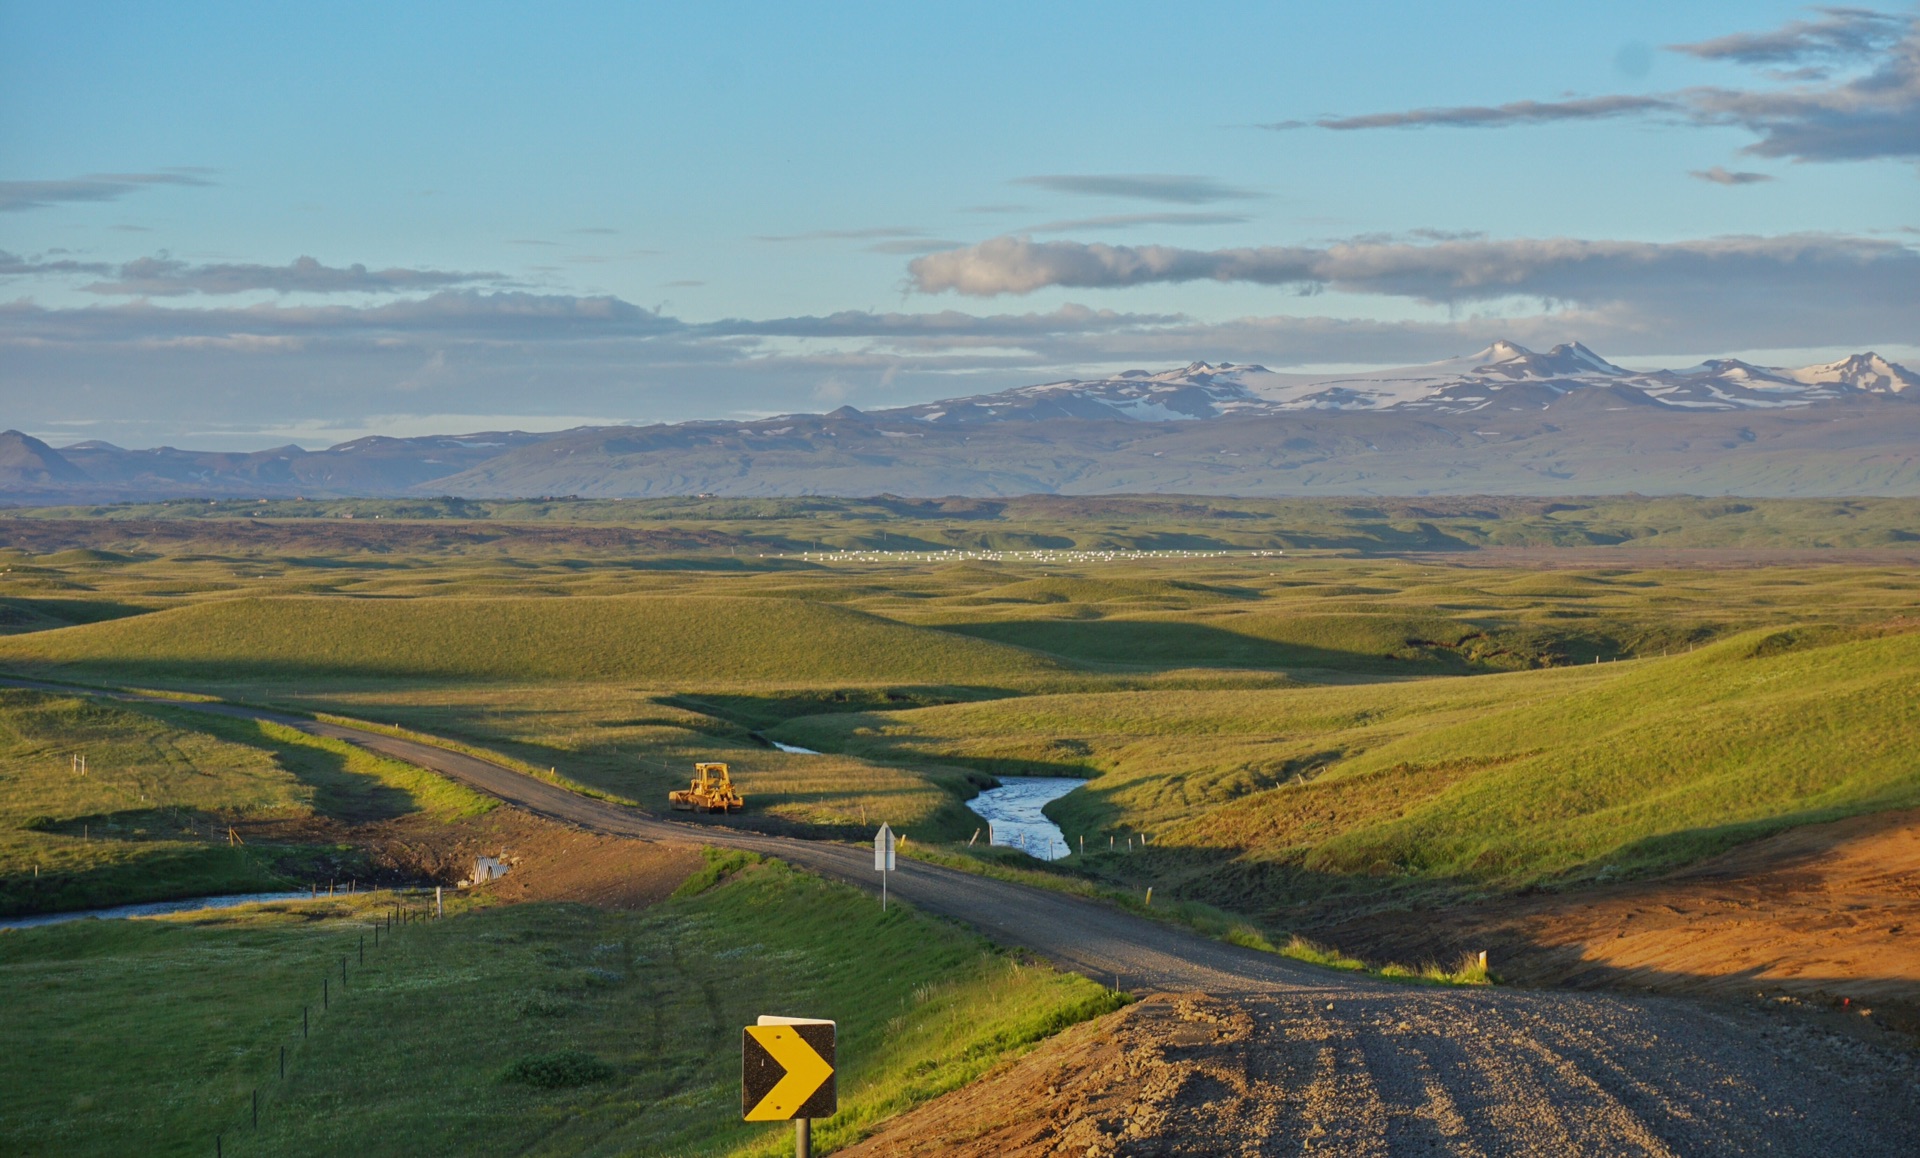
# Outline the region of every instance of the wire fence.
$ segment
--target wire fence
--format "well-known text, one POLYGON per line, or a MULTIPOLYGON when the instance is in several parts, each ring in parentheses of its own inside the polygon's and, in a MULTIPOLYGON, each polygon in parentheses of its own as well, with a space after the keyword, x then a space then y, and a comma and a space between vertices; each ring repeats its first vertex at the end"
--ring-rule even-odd
MULTIPOLYGON (((285 1040, 278 1044, 277 1056, 269 1052, 269 1070, 235 1109, 221 1111, 215 1118, 227 1124, 216 1131, 213 1138, 215 1158, 224 1158, 229 1147, 244 1153, 247 1141, 258 1135, 264 1113, 272 1109, 275 1094, 285 1092, 290 1076, 297 1076, 297 1066, 307 1042, 327 1023, 330 1011, 357 991, 355 980, 367 973, 369 951, 377 962, 380 954, 413 926, 445 916, 439 887, 431 893, 393 891, 393 901, 380 905, 370 922, 361 922, 338 957, 336 970, 331 959, 319 979, 317 989, 308 989, 299 1005, 297 1023, 290 1023, 285 1040)), ((309 890, 316 899, 320 895, 317 883, 309 890)), ((335 895, 330 884, 328 896, 335 895)))

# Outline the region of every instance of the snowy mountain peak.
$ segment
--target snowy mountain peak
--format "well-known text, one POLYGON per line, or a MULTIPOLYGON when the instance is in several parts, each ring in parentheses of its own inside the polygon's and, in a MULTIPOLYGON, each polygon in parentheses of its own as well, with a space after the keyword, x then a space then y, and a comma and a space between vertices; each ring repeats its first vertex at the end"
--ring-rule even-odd
MULTIPOLYGON (((1871 352, 1800 370, 1763 367, 1733 359, 1715 359, 1681 370, 1633 371, 1610 362, 1577 341, 1562 343, 1541 354, 1504 338, 1471 355, 1418 366, 1330 375, 1279 374, 1262 366, 1200 361, 1165 371, 1132 370, 1101 379, 1055 381, 1001 392, 880 412, 880 416, 945 424, 1073 418, 1161 422, 1199 420, 1303 410, 1396 410, 1455 413, 1483 410, 1541 410, 1564 399, 1613 406, 1650 404, 1673 409, 1724 410, 1802 407, 1851 395, 1898 395, 1920 385, 1920 376, 1871 352)), ((1920 401, 1920 389, 1904 395, 1920 401)))
POLYGON ((1890 362, 1870 351, 1831 363, 1803 368, 1788 372, 1792 379, 1808 385, 1835 385, 1869 393, 1899 394, 1920 385, 1920 376, 1898 364, 1890 362))

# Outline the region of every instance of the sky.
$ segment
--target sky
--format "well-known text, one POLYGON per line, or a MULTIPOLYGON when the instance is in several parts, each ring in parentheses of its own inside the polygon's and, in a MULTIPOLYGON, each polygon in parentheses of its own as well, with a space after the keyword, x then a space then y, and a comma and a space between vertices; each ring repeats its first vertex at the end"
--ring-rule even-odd
POLYGON ((1410 364, 1468 353, 1502 337, 1540 348, 1575 339, 1630 367, 1682 366, 1713 356, 1798 366, 1865 349, 1920 363, 1920 10, 1741 3, 1610 3, 886 4, 104 3, 0 1, 0 423, 52 441, 249 449, 361 437, 746 417, 851 406, 874 409, 1115 370, 1225 361, 1298 369, 1410 364))

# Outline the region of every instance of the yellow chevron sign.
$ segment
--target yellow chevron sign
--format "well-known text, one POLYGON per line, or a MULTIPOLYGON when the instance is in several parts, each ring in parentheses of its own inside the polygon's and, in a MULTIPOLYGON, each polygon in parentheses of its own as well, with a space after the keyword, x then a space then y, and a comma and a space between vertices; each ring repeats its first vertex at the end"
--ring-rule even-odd
POLYGON ((744 1121, 776 1121, 830 1117, 837 1111, 837 1088, 835 1078, 835 1023, 831 1021, 764 1016, 743 1031, 742 1078, 742 1105, 744 1121))

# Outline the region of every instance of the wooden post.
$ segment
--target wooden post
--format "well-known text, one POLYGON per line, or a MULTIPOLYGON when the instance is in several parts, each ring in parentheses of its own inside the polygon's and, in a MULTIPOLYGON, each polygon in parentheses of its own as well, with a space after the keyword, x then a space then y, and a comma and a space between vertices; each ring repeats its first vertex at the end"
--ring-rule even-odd
POLYGON ((329 1008, 330 1004, 329 979, 323 976, 323 1010, 329 1008))
POLYGON ((810 1135, 810 1119, 798 1117, 795 1121, 796 1129, 796 1158, 810 1158, 811 1154, 810 1135))

